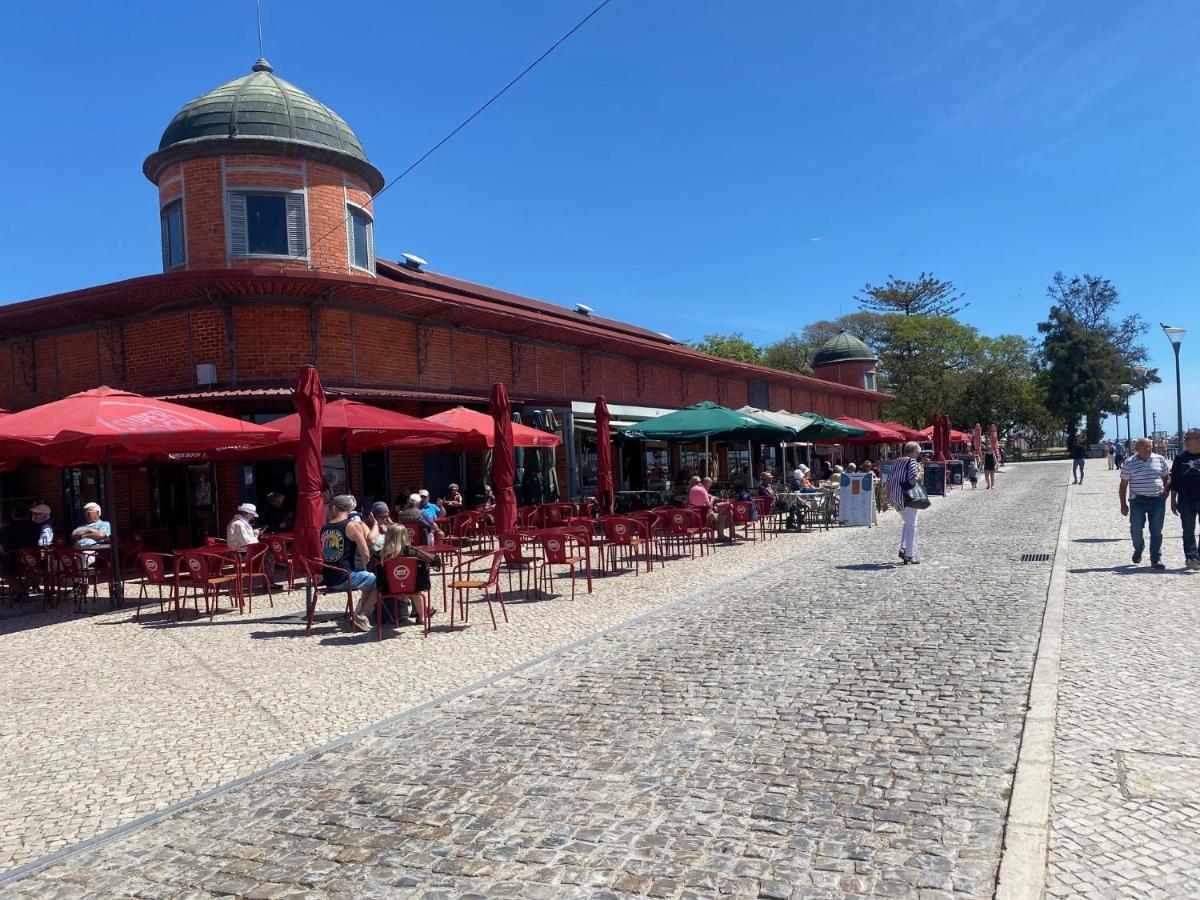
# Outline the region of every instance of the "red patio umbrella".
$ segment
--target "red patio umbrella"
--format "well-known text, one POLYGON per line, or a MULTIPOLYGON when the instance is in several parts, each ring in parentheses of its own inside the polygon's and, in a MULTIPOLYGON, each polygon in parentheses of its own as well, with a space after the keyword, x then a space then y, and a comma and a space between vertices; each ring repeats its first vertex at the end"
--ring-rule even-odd
POLYGON ((497 536, 513 532, 516 526, 516 500, 514 488, 515 474, 514 448, 513 441, 514 424, 511 420, 511 406, 504 385, 496 382, 493 387, 489 407, 493 424, 493 459, 492 468, 493 488, 496 498, 493 513, 493 518, 497 536))
POLYGON ((872 444, 903 443, 905 439, 899 432, 887 427, 880 422, 861 420, 846 416, 838 417, 837 421, 863 430, 867 433, 862 436, 839 438, 839 443, 850 444, 872 444))
POLYGON ((976 423, 973 430, 972 437, 973 451, 978 457, 982 452, 982 430, 980 424, 976 423))
MULTIPOLYGON (((494 418, 489 414, 459 406, 427 417, 423 421, 448 429, 457 429, 463 432, 462 437, 444 438, 417 437, 400 439, 388 444, 389 448, 432 449, 459 451, 485 450, 494 446, 494 418)), ((513 446, 525 448, 538 447, 558 447, 562 442, 557 435, 517 423, 512 423, 513 446)))
MULTIPOLYGON (((348 399, 340 399, 325 404, 321 420, 321 450, 327 455, 377 449, 399 438, 463 439, 469 432, 461 427, 439 423, 348 399)), ((298 441, 305 424, 300 413, 272 421, 271 425, 279 430, 281 442, 298 441)))
POLYGON ((997 426, 993 423, 990 424, 988 433, 991 450, 995 457, 997 465, 999 465, 1000 455, 1000 449, 997 426))
POLYGON ((913 441, 922 442, 928 439, 924 432, 916 430, 902 424, 890 421, 881 421, 878 424, 897 432, 902 436, 905 441, 913 441))
POLYGON ((326 398, 315 366, 305 366, 299 371, 297 384, 293 394, 293 403, 302 426, 299 430, 295 466, 296 470, 297 492, 293 545, 295 555, 304 558, 319 560, 321 556, 320 529, 324 523, 322 440, 322 424, 326 398))
POLYGON ((595 413, 597 444, 597 481, 596 492, 601 514, 612 514, 614 509, 615 494, 612 473, 612 456, 610 426, 609 428, 610 416, 605 397, 598 396, 595 403, 595 413))
MULTIPOLYGON (((101 387, 18 412, 0 418, 0 454, 9 459, 36 459, 55 465, 104 464, 108 503, 114 499, 112 464, 133 463, 157 453, 226 446, 232 443, 250 446, 274 440, 279 434, 274 428, 106 387, 101 387)), ((114 515, 110 542, 113 556, 114 596, 120 593, 120 564, 119 541, 114 515)))

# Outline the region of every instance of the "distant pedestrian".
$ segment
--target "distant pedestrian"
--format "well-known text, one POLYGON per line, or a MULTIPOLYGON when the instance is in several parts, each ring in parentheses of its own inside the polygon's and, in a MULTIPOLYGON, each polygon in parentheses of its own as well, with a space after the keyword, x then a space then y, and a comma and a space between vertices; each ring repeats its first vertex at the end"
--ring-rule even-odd
POLYGON ((1073 484, 1082 484, 1084 475, 1084 470, 1086 455, 1086 450, 1083 444, 1077 441, 1073 445, 1071 449, 1073 484))
POLYGON ((979 474, 979 470, 978 457, 972 454, 966 462, 966 476, 970 483, 973 490, 977 489, 979 474))
POLYGON ((903 521, 899 557, 906 565, 920 563, 915 554, 915 548, 919 508, 905 504, 905 490, 922 482, 922 466, 916 461, 922 450, 917 442, 909 442, 904 445, 902 456, 888 466, 887 479, 890 502, 899 512, 903 521))
POLYGON ((984 473, 986 489, 992 489, 995 485, 995 475, 997 468, 997 455, 989 445, 984 445, 984 473))
POLYGON ((1126 456, 1125 448, 1122 442, 1116 441, 1113 446, 1113 450, 1115 467, 1119 469, 1122 467, 1126 456))
POLYGON ((1114 459, 1115 453, 1113 444, 1111 442, 1107 442, 1105 448, 1108 465, 1108 469, 1112 470, 1116 467, 1114 464, 1114 459))
POLYGON ((1170 493, 1170 505, 1172 513, 1180 516, 1182 527, 1185 564, 1189 570, 1200 570, 1200 553, 1197 548, 1196 529, 1197 519, 1200 514, 1200 429, 1192 428, 1184 436, 1185 450, 1174 458, 1171 471, 1169 487, 1170 493))
POLYGON ((1165 569, 1161 559, 1162 529, 1165 516, 1166 496, 1171 481, 1168 463, 1161 455, 1154 453, 1152 440, 1142 437, 1136 442, 1134 455, 1122 465, 1119 490, 1121 514, 1130 518, 1130 530, 1134 551, 1132 558, 1134 564, 1140 563, 1145 549, 1144 529, 1148 525, 1150 533, 1150 552, 1151 566, 1156 569, 1165 569))

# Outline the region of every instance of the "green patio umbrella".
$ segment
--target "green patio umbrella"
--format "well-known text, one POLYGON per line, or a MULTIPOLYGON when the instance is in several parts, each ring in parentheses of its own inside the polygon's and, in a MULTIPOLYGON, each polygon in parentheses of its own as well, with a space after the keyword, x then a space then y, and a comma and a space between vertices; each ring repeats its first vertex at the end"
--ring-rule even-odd
POLYGON ((708 446, 710 438, 738 439, 747 441, 747 447, 754 440, 774 442, 795 439, 796 429, 748 413, 735 410, 707 401, 682 409, 658 417, 640 422, 636 425, 618 432, 623 438, 638 440, 691 441, 703 440, 705 444, 705 475, 711 472, 708 446))
POLYGON ((796 440, 807 442, 832 441, 865 436, 868 432, 866 430, 824 417, 812 412, 806 412, 798 415, 814 420, 811 425, 797 432, 796 440))

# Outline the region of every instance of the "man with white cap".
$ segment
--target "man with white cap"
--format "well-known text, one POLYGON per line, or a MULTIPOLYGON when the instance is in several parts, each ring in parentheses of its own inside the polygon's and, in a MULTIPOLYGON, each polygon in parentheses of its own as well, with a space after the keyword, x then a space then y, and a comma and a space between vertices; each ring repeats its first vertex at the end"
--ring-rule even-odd
POLYGON ((256 504, 246 502, 239 505, 236 513, 227 526, 226 539, 227 546, 233 549, 242 549, 258 540, 258 533, 251 523, 258 518, 256 504))
POLYGON ((38 546, 44 548, 53 547, 54 535, 53 525, 50 520, 51 514, 51 509, 48 504, 40 502, 31 506, 30 511, 31 519, 39 529, 38 546))
POLYGON ((111 536, 111 524, 103 520, 101 507, 96 502, 90 502, 84 505, 85 524, 73 530, 72 538, 76 547, 82 548, 94 546, 101 542, 108 542, 111 536))
POLYGON ((426 514, 435 519, 443 515, 443 509, 438 503, 432 500, 429 490, 425 488, 421 488, 419 492, 421 507, 421 511, 426 514))

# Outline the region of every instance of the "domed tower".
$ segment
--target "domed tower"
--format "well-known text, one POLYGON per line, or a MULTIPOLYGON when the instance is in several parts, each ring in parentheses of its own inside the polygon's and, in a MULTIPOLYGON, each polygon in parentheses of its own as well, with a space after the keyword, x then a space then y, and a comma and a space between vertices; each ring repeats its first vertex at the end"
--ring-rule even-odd
POLYGON ((299 88, 277 77, 266 59, 258 59, 250 74, 230 81, 188 102, 167 125, 157 151, 146 158, 142 171, 159 189, 164 271, 261 267, 266 265, 375 276, 372 196, 385 184, 381 172, 369 162, 358 138, 342 118, 299 88))
POLYGON ((814 376, 824 380, 867 390, 877 390, 876 370, 877 360, 874 353, 865 343, 843 331, 823 345, 815 354, 811 363, 814 376))

